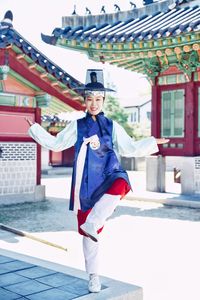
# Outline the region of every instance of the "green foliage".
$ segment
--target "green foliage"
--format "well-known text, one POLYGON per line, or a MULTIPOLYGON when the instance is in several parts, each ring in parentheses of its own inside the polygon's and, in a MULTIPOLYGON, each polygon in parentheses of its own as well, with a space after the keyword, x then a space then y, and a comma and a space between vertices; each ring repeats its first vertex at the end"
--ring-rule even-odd
MULTIPOLYGON (((150 128, 145 127, 144 129, 142 125, 143 124, 134 123, 136 124, 129 125, 128 120, 128 115, 125 110, 120 104, 118 99, 114 96, 110 94, 107 94, 106 97, 104 105, 104 111, 106 116, 111 119, 114 120, 120 124, 126 131, 128 135, 132 137, 136 140, 139 140, 144 138, 150 136, 151 130, 150 132, 150 128)), ((113 90, 117 90, 113 83, 108 82, 106 86, 113 89, 113 90)))
POLYGON ((133 136, 133 131, 131 127, 128 123, 128 115, 125 111, 123 107, 121 107, 119 102, 118 99, 110 95, 107 95, 106 98, 104 106, 104 111, 107 117, 112 119, 119 123, 126 131, 130 136, 133 136))
POLYGON ((133 136, 135 140, 139 140, 150 136, 151 134, 150 126, 149 128, 142 128, 141 124, 136 123, 131 126, 132 130, 132 134, 133 132, 132 136, 133 136))

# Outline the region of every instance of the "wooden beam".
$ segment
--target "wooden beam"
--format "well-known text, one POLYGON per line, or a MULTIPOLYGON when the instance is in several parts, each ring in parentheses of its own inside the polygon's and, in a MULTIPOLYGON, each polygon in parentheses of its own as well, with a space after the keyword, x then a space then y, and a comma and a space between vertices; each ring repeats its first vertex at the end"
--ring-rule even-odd
POLYGON ((53 87, 59 86, 59 84, 56 80, 56 82, 52 82, 51 85, 53 87))
POLYGON ((66 94, 70 94, 69 89, 66 89, 61 91, 63 92, 61 93, 66 94))
POLYGON ((68 95, 67 96, 62 93, 62 91, 59 91, 52 86, 51 87, 51 83, 47 82, 48 81, 41 80, 41 75, 37 74, 30 69, 28 68, 28 64, 25 64, 24 60, 22 63, 18 60, 16 58, 16 54, 15 56, 14 52, 10 52, 9 61, 10 66, 14 71, 18 73, 26 79, 34 84, 47 93, 59 99, 71 107, 77 110, 84 110, 84 108, 80 103, 75 101, 68 95))
POLYGON ((25 54, 23 53, 16 55, 16 59, 19 60, 25 57, 25 54))
POLYGON ((46 73, 42 73, 40 76, 40 78, 46 78, 48 75, 48 73, 44 72, 46 73))
POLYGON ((31 63, 28 67, 29 69, 33 69, 36 68, 36 64, 34 62, 32 65, 31 63))

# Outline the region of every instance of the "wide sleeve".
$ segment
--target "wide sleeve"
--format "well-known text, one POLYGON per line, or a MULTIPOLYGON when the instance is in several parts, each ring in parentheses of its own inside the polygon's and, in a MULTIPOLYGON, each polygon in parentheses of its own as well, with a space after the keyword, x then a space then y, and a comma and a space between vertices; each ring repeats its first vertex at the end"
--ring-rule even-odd
POLYGON ((150 155, 159 151, 156 140, 153 136, 137 141, 134 141, 126 132, 123 127, 118 124, 117 122, 113 121, 113 133, 112 135, 114 147, 115 147, 117 151, 121 156, 130 157, 142 157, 150 155))
POLYGON ((37 123, 35 123, 29 128, 28 133, 35 141, 45 148, 46 148, 53 151, 58 152, 71 147, 76 143, 77 137, 77 121, 72 121, 68 124, 67 124, 65 128, 55 136, 54 136, 49 133, 41 126, 37 123))

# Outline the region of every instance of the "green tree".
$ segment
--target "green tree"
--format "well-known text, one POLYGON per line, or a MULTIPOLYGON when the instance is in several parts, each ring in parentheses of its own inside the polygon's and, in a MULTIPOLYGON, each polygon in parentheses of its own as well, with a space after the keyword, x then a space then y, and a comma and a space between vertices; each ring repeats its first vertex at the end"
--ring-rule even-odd
POLYGON ((139 140, 150 136, 150 132, 151 134, 150 128, 147 129, 147 127, 144 131, 144 128, 142 128, 141 124, 135 123, 136 124, 132 124, 131 127, 132 128, 133 136, 136 139, 134 140, 139 140))
POLYGON ((111 95, 107 95, 106 98, 104 106, 104 111, 107 117, 112 119, 119 123, 126 131, 130 136, 133 136, 133 130, 130 125, 129 127, 128 120, 128 114, 127 114, 122 106, 120 106, 118 99, 111 95))
MULTIPOLYGON (((118 98, 108 93, 106 96, 106 98, 104 106, 104 111, 106 116, 117 122, 124 128, 128 135, 132 137, 136 140, 139 140, 143 138, 148 137, 151 133, 147 133, 142 130, 141 125, 137 123, 135 124, 129 125, 128 120, 128 115, 125 110, 120 104, 118 98)), ((112 80, 108 80, 106 86, 116 91, 117 89, 115 85, 110 81, 112 80)))

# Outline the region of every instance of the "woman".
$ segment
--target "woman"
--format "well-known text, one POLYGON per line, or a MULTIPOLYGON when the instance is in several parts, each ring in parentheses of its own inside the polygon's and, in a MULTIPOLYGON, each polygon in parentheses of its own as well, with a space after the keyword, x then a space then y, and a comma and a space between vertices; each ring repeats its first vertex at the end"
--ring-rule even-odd
POLYGON ((98 235, 101 231, 106 220, 111 215, 121 199, 126 195, 131 188, 127 173, 121 166, 118 160, 116 153, 128 157, 146 156, 158 152, 157 144, 162 144, 169 141, 165 139, 157 139, 151 137, 135 142, 127 134, 123 128, 118 123, 107 118, 102 111, 105 97, 105 90, 89 90, 85 89, 85 103, 87 111, 85 117, 71 122, 55 137, 46 132, 39 124, 34 124, 28 119, 26 119, 30 126, 29 133, 31 137, 44 147, 54 151, 61 151, 75 145, 75 160, 73 170, 70 203, 70 210, 74 210, 77 214, 79 232, 83 237, 83 250, 86 270, 89 275, 89 281, 88 288, 90 292, 98 292, 102 289, 98 274, 98 235))

